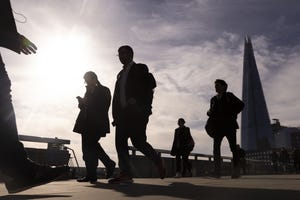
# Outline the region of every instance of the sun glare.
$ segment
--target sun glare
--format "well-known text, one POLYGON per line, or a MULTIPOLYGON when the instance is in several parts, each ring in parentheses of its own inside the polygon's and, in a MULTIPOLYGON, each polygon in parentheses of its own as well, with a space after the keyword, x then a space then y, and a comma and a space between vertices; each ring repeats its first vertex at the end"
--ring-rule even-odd
POLYGON ((54 100, 74 92, 74 90, 78 90, 79 87, 82 88, 83 82, 83 75, 86 71, 88 66, 86 66, 89 59, 89 52, 87 46, 87 39, 83 35, 75 34, 67 36, 63 35, 59 36, 54 36, 47 40, 39 47, 37 55, 37 61, 36 68, 34 76, 35 76, 38 82, 37 87, 43 91, 43 98, 46 98, 48 100, 54 100))

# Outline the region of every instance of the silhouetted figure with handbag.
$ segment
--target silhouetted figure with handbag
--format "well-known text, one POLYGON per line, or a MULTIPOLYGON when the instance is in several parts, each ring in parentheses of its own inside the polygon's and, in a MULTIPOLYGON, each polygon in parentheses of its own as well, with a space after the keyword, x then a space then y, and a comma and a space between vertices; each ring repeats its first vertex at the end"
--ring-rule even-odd
MULTIPOLYGON (((207 113, 209 117, 210 122, 209 127, 210 134, 213 138, 213 144, 214 166, 214 176, 218 178, 221 176, 221 153, 220 149, 223 138, 226 137, 229 143, 230 149, 232 153, 233 157, 233 167, 232 178, 239 178, 240 174, 238 165, 239 163, 238 157, 236 149, 237 142, 236 141, 236 131, 239 127, 237 121, 237 115, 241 112, 244 107, 244 103, 232 93, 227 91, 228 84, 224 80, 218 79, 215 82, 215 89, 218 94, 211 98, 210 103, 210 108, 207 113)), ((207 132, 208 130, 207 126, 206 128, 207 132)))
POLYGON ((175 156, 176 162, 176 171, 175 178, 180 178, 181 176, 186 177, 191 177, 192 175, 192 166, 188 159, 190 153, 193 149, 195 144, 190 132, 190 128, 185 126, 185 120, 182 118, 178 118, 178 123, 179 127, 175 129, 174 138, 172 147, 171 151, 171 155, 175 156))

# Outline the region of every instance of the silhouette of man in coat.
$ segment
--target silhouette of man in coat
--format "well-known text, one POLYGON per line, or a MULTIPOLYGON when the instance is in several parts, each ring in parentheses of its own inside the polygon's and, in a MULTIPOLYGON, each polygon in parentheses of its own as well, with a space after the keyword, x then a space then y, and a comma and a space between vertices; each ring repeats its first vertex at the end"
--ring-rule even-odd
POLYGON ((220 149, 223 138, 226 137, 229 143, 230 149, 233 155, 233 169, 232 178, 237 178, 240 176, 238 164, 239 164, 238 157, 236 149, 236 131, 239 127, 237 121, 237 116, 242 110, 245 104, 232 93, 227 91, 228 84, 224 80, 218 79, 215 82, 215 89, 218 94, 211 98, 210 103, 210 108, 207 114, 213 120, 213 124, 215 131, 213 139, 213 151, 214 159, 215 175, 218 179, 221 175, 221 154, 220 149))
POLYGON ((128 140, 130 138, 133 145, 147 157, 155 163, 158 169, 160 178, 164 179, 165 173, 165 169, 161 158, 159 155, 147 141, 146 132, 147 123, 151 114, 151 107, 153 95, 153 90, 156 86, 155 80, 149 72, 148 67, 144 64, 136 64, 133 60, 133 49, 129 46, 121 46, 118 50, 119 61, 123 64, 123 68, 118 75, 114 91, 112 111, 114 120, 112 124, 116 126, 116 147, 118 156, 120 172, 118 177, 109 181, 111 183, 133 183, 129 161, 128 140))

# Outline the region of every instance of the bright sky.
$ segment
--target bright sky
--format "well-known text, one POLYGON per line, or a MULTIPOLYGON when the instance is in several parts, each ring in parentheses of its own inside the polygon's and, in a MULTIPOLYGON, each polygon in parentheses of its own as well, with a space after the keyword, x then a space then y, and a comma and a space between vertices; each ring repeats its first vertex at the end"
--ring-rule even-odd
MULTIPOLYGON (((101 83, 109 87, 113 93, 116 76, 122 67, 116 55, 118 47, 125 44, 131 45, 135 52, 135 62, 146 63, 158 82, 153 105, 153 112, 148 127, 148 141, 156 148, 170 150, 177 118, 184 117, 196 142, 194 152, 212 154, 212 141, 203 130, 210 98, 215 94, 213 82, 217 78, 225 79, 229 85, 229 90, 241 98, 243 54, 243 42, 245 34, 251 35, 257 63, 269 110, 270 118, 279 118, 283 125, 300 126, 299 103, 300 89, 300 50, 300 2, 296 0, 283 1, 279 0, 246 0, 242 1, 228 0, 112 0, 108 1, 100 0, 54 0, 50 1, 30 0, 11 0, 14 10, 26 16, 26 23, 17 23, 18 31, 26 36, 38 46, 38 54, 29 56, 19 55, 1 48, 1 53, 13 84, 12 92, 19 133, 33 136, 54 137, 71 140, 70 148, 74 148, 82 166, 81 151, 81 136, 71 132, 78 112, 76 96, 83 96, 85 90, 83 76, 86 71, 91 70, 97 73, 101 83)), ((114 128, 111 126, 111 134, 101 140, 101 144, 116 162, 116 152, 114 144, 114 128)), ((225 139, 222 150, 225 155, 230 155, 228 144, 225 139)), ((22 16, 14 15, 20 21, 24 21, 22 16)))

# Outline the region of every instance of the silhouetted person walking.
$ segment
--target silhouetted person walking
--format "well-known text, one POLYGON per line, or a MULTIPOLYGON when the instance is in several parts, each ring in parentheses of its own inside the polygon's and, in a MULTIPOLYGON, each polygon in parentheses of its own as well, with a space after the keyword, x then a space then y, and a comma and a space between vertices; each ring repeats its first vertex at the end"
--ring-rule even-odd
POLYGON ((108 113, 110 105, 111 99, 111 95, 110 90, 106 87, 100 84, 98 80, 97 76, 94 72, 90 71, 85 73, 84 78, 86 85, 86 92, 83 98, 77 96, 78 102, 78 106, 80 110, 79 114, 76 121, 73 131, 81 134, 82 140, 82 144, 83 160, 85 161, 86 169, 86 176, 77 180, 79 182, 86 182, 95 183, 97 180, 97 172, 98 160, 99 158, 106 168, 106 178, 110 178, 113 174, 115 167, 115 162, 111 160, 99 143, 100 138, 106 136, 106 134, 110 132, 110 129, 108 113))
POLYGON ((282 167, 282 169, 283 173, 287 173, 288 171, 288 164, 290 161, 290 159, 288 151, 287 152, 286 148, 282 147, 279 155, 279 161, 282 167))
POLYGON ((194 141, 191 135, 189 127, 185 127, 185 121, 183 118, 179 118, 178 121, 178 125, 179 127, 175 129, 174 138, 172 147, 171 151, 171 155, 175 156, 176 162, 176 173, 175 178, 180 178, 181 176, 188 177, 192 176, 192 166, 188 159, 190 152, 193 150, 194 146, 194 141), (183 170, 181 172, 181 165, 183 166, 183 170))
POLYGON ((274 174, 275 172, 277 175, 278 171, 278 166, 279 156, 277 152, 275 151, 277 150, 273 150, 271 154, 271 160, 273 167, 274 174))
POLYGON ((293 154, 292 152, 292 156, 294 163, 295 171, 296 173, 300 173, 300 149, 298 148, 299 149, 294 149, 293 154))
POLYGON ((110 180, 109 183, 133 183, 130 165, 128 147, 128 138, 130 138, 133 145, 147 157, 155 163, 158 169, 160 178, 165 178, 165 169, 162 160, 160 156, 147 141, 146 133, 146 129, 149 117, 152 113, 151 109, 152 107, 153 91, 156 86, 155 80, 151 73, 149 73, 148 68, 145 64, 136 64, 133 60, 133 49, 129 46, 121 46, 118 50, 119 61, 123 64, 123 69, 119 72, 115 86, 112 111, 114 120, 112 124, 116 126, 116 147, 118 155, 120 173, 118 177, 110 180))
POLYGON ((237 116, 242 110, 244 106, 244 103, 232 93, 227 91, 227 84, 224 80, 218 79, 215 82, 215 88, 217 95, 211 98, 210 103, 210 108, 207 114, 212 120, 213 127, 214 131, 213 142, 214 167, 215 169, 214 173, 217 178, 221 176, 221 154, 220 149, 223 138, 226 137, 229 143, 231 151, 233 155, 233 169, 232 178, 236 178, 240 177, 238 163, 239 163, 237 154, 236 149, 236 131, 239 127, 237 121, 237 116))
MULTIPOLYGON (((28 158, 23 145, 18 138, 18 133, 16 123, 15 115, 10 94, 11 90, 11 83, 2 60, 1 53, 0 55, 0 168, 1 172, 10 177, 11 177, 11 180, 6 180, 5 185, 9 193, 16 193, 30 188, 36 186, 47 183, 53 180, 64 173, 68 172, 69 168, 66 166, 58 167, 42 166, 35 163, 28 158)), ((0 46, 11 50, 17 53, 29 54, 34 53, 37 49, 35 45, 25 37, 17 32, 11 5, 9 0, 0 0, 0 46)))
POLYGON ((237 145, 236 148, 238 149, 236 149, 239 162, 239 169, 240 167, 243 171, 244 176, 246 173, 246 157, 245 159, 246 154, 244 149, 239 146, 241 145, 237 145))

